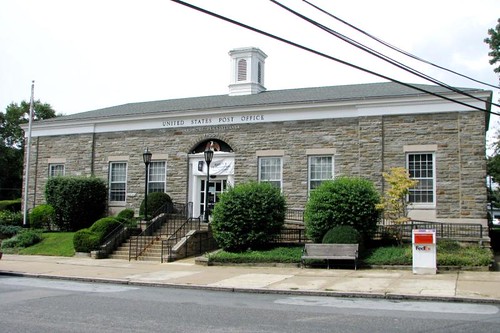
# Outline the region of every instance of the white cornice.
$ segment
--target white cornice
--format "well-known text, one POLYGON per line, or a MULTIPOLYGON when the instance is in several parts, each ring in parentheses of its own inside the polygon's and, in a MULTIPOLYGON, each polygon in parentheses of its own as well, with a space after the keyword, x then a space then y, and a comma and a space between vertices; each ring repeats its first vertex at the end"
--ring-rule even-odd
MULTIPOLYGON (((474 109, 429 95, 415 97, 336 101, 328 102, 323 101, 303 103, 294 103, 224 108, 161 112, 137 115, 125 115, 121 117, 104 117, 100 118, 59 120, 52 122, 48 121, 39 123, 35 122, 32 128, 32 136, 47 136, 81 134, 168 128, 178 128, 216 126, 223 126, 284 121, 311 120, 374 116, 416 114, 469 111, 474 109)), ((465 97, 452 96, 453 98, 480 108, 485 108, 485 103, 465 97)), ((486 99, 490 96, 486 92, 482 94, 475 94, 480 98, 486 99)))

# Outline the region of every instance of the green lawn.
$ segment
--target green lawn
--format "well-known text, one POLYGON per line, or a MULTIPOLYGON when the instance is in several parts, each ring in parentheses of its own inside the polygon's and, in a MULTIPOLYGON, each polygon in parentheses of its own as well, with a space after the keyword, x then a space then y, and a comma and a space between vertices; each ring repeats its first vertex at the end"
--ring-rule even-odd
POLYGON ((32 246, 22 249, 18 251, 19 254, 28 255, 36 255, 59 256, 63 256, 70 257, 74 255, 75 251, 73 245, 73 238, 74 232, 48 232, 43 234, 42 241, 32 246))

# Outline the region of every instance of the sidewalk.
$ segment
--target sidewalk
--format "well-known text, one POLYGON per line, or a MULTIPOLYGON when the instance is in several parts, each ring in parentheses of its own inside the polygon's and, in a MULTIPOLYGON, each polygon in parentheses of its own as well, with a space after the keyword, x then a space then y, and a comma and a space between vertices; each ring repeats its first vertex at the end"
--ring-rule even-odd
POLYGON ((356 271, 347 269, 329 269, 286 267, 213 266, 196 265, 194 258, 168 263, 159 263, 128 261, 112 259, 102 259, 98 260, 85 257, 58 257, 11 255, 5 254, 0 261, 0 276, 13 275, 32 277, 66 279, 84 281, 191 288, 205 288, 215 290, 268 293, 354 297, 371 297, 391 299, 412 299, 450 301, 483 302, 500 304, 500 272, 445 271, 434 275, 414 275, 411 270, 360 269, 356 271))

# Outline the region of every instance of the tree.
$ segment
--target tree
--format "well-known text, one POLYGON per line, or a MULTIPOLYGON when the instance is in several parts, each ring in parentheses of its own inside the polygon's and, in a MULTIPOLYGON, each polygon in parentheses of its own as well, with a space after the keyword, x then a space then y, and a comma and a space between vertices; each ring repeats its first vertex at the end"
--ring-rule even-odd
POLYGON ((500 17, 498 23, 495 28, 488 29, 488 35, 491 37, 484 38, 484 42, 488 44, 491 50, 488 54, 491 58, 488 62, 492 65, 499 63, 498 67, 494 68, 494 72, 500 73, 500 17))
MULTIPOLYGON (((20 125, 28 122, 29 118, 30 102, 22 101, 20 105, 13 103, 6 107, 6 113, 0 112, 0 199, 12 199, 20 196, 20 189, 22 185, 23 158, 24 154, 24 133, 20 125)), ((49 104, 39 102, 39 100, 34 103, 34 120, 48 119, 56 116, 55 112, 49 104)))
MULTIPOLYGON (((402 224, 410 220, 408 216, 408 210, 410 203, 408 199, 409 190, 417 185, 419 181, 411 179, 406 169, 402 167, 390 168, 390 173, 383 173, 383 177, 389 186, 385 193, 381 203, 377 205, 377 208, 383 210, 383 215, 385 219, 390 221, 397 226, 402 224)), ((401 245, 402 239, 402 229, 399 227, 395 235, 397 240, 401 245)))

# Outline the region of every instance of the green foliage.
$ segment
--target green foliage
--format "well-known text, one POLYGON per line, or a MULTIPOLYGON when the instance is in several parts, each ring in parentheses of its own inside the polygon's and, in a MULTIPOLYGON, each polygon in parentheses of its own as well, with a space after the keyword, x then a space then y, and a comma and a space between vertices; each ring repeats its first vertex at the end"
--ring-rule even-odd
MULTIPOLYGON (((487 54, 492 58, 488 61, 491 65, 495 65, 500 62, 500 17, 498 23, 494 29, 492 28, 488 30, 489 37, 485 38, 484 42, 488 44, 491 51, 487 54)), ((494 68, 494 72, 500 73, 500 65, 494 68)))
POLYGON ((78 231, 74 234, 73 241, 73 245, 76 252, 90 252, 98 249, 100 244, 99 239, 99 235, 91 231, 87 228, 78 231))
POLYGON ((22 248, 26 247, 31 246, 41 241, 42 237, 42 233, 40 231, 31 229, 27 229, 20 232, 15 236, 2 242, 2 249, 7 248, 22 248))
MULTIPOLYGON (((151 219, 158 210, 168 203, 172 203, 172 200, 168 194, 163 192, 154 192, 148 194, 147 201, 148 207, 147 211, 149 219, 151 219)), ((141 203, 139 215, 144 215, 144 209, 145 201, 144 199, 141 203)))
POLYGON ((345 225, 341 225, 335 227, 331 229, 325 234, 323 238, 322 243, 327 244, 358 244, 362 242, 362 238, 359 232, 351 226, 345 225))
POLYGON ((97 220, 90 228, 82 229, 76 232, 73 239, 73 244, 76 252, 89 252, 94 250, 98 250, 103 241, 104 241, 105 237, 118 227, 121 223, 117 219, 113 217, 108 217, 97 220))
POLYGON ((0 235, 2 235, 9 238, 12 237, 22 231, 24 229, 20 226, 8 225, 1 225, 0 223, 0 235))
POLYGON ((17 212, 21 211, 21 199, 16 199, 14 200, 4 200, 0 201, 0 213, 1 211, 5 211, 7 210, 13 212, 17 212))
POLYGON ((373 249, 367 254, 365 254, 364 263, 371 265, 412 265, 412 250, 411 246, 396 246, 392 247, 382 247, 373 249))
POLYGON ((233 251, 241 251, 250 248, 255 249, 263 246, 273 239, 279 234, 284 223, 286 206, 285 199, 279 189, 268 183, 262 183, 250 182, 237 185, 221 195, 220 200, 215 206, 213 211, 211 224, 214 238, 220 247, 226 250, 233 251))
POLYGON ((22 226, 23 222, 23 215, 21 212, 1 211, 0 212, 0 225, 22 226))
POLYGON ((260 251, 250 250, 242 252, 236 252, 219 251, 208 255, 209 261, 223 263, 300 263, 303 246, 297 246, 293 247, 279 247, 260 251))
POLYGON ((62 230, 71 230, 73 231, 88 227, 95 221, 104 215, 106 206, 107 192, 106 185, 102 179, 91 177, 92 178, 78 177, 53 177, 48 180, 45 191, 46 200, 48 204, 55 208, 56 216, 56 225, 62 230))
POLYGON ((327 231, 338 225, 350 225, 360 232, 365 239, 370 239, 376 229, 376 225, 379 218, 379 212, 375 207, 380 201, 380 197, 373 184, 369 181, 361 178, 351 177, 342 177, 329 181, 323 182, 319 187, 312 191, 304 212, 304 217, 307 235, 313 242, 320 243, 327 231))
POLYGON ((41 229, 50 230, 52 224, 55 220, 55 212, 54 208, 50 205, 39 205, 32 209, 29 215, 29 219, 30 227, 37 229, 41 229))
POLYGON ((133 228, 137 227, 137 219, 133 216, 135 215, 134 210, 130 209, 125 209, 121 211, 117 215, 116 219, 129 228, 133 228))
POLYGON ((70 232, 48 232, 42 234, 42 240, 38 243, 32 246, 22 249, 18 250, 18 254, 29 255, 62 256, 68 257, 72 257, 75 253, 73 242, 74 233, 70 232))

